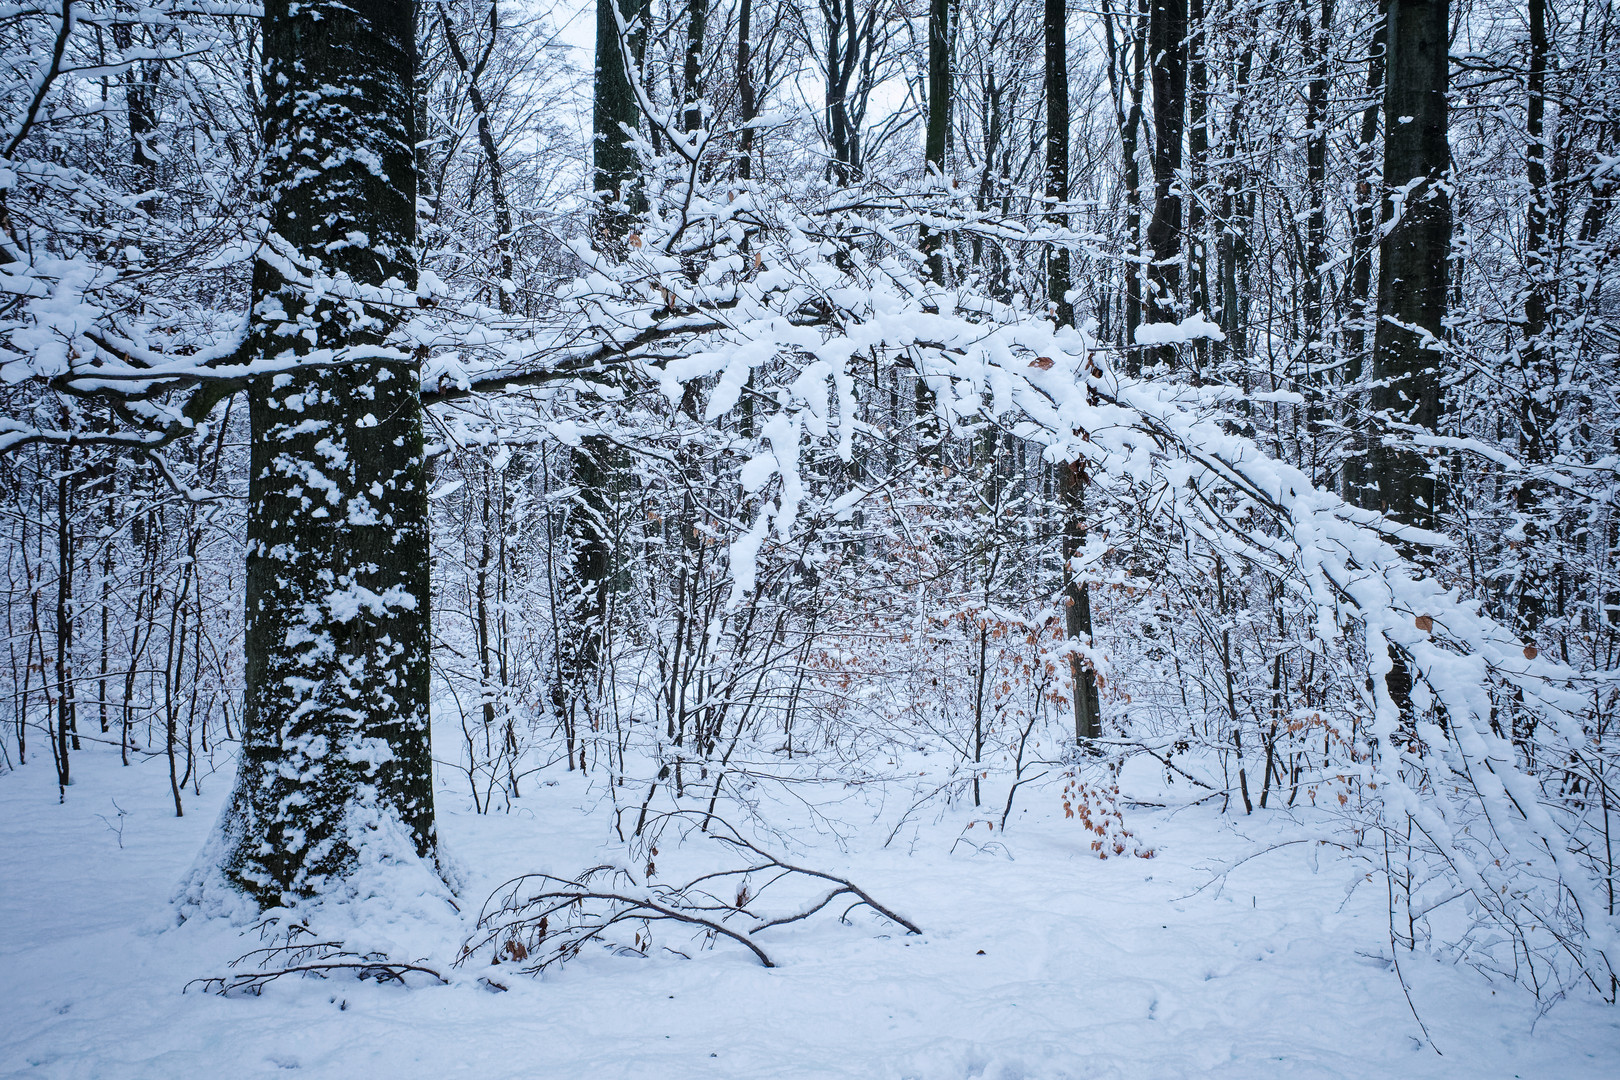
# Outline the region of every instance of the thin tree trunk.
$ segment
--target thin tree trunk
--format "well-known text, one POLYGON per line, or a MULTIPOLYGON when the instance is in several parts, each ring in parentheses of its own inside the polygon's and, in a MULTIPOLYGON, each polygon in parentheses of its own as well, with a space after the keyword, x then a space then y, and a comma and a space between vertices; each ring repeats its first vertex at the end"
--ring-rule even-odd
MULTIPOLYGON (((1348 333, 1346 339, 1345 383, 1357 388, 1351 403, 1352 415, 1364 405, 1360 389, 1366 364, 1374 253, 1377 247, 1376 211, 1379 200, 1373 195, 1377 176, 1376 150, 1387 49, 1387 0, 1381 0, 1370 46, 1367 79, 1367 107, 1363 110, 1356 155, 1357 164, 1356 197, 1352 213, 1351 265, 1349 275, 1348 333)), ((1366 431, 1359 431, 1344 464, 1344 497, 1364 506, 1366 431)))
MULTIPOLYGON (((161 63, 149 60, 130 64, 123 77, 126 105, 126 119, 131 142, 131 161, 148 191, 155 186, 158 161, 150 142, 157 128, 155 101, 158 80, 162 71, 161 63)), ((113 22, 111 29, 114 42, 126 58, 132 54, 134 43, 134 29, 130 22, 113 22)), ((148 195, 136 204, 145 213, 151 214, 158 208, 155 199, 148 195)))
POLYGON ((1245 95, 1249 86, 1254 54, 1251 46, 1246 49, 1237 63, 1234 94, 1235 100, 1228 123, 1224 156, 1228 162, 1222 185, 1218 247, 1221 299, 1220 323, 1225 339, 1223 349, 1229 378, 1236 377, 1247 368, 1247 328, 1245 324, 1243 298, 1247 287, 1248 237, 1248 169, 1240 159, 1245 95))
POLYGON ((62 448, 57 483, 57 554, 58 558, 55 612, 56 748, 59 796, 65 799, 65 788, 71 783, 70 752, 80 750, 74 712, 74 638, 75 602, 73 593, 74 543, 72 523, 70 474, 72 470, 71 448, 62 448))
MULTIPOLYGON (((1047 216, 1050 225, 1066 230, 1069 226, 1069 217, 1063 207, 1069 200, 1069 144, 1070 116, 1066 34, 1067 26, 1067 0, 1044 0, 1044 47, 1046 111, 1046 172, 1045 195, 1052 207, 1047 216)), ((1051 245, 1048 251, 1048 295, 1058 326, 1073 326, 1073 308, 1067 295, 1071 287, 1070 254, 1066 247, 1051 245)))
POLYGON ((480 693, 486 744, 486 755, 491 754, 490 737, 496 718, 496 711, 492 680, 490 625, 488 606, 489 574, 492 555, 489 534, 491 523, 490 470, 486 461, 483 470, 483 488, 481 500, 479 561, 476 568, 474 593, 480 675, 480 693))
POLYGON ((116 465, 109 460, 105 473, 107 480, 107 490, 105 494, 103 547, 99 587, 100 619, 98 646, 98 715, 101 734, 109 734, 108 699, 107 695, 110 658, 110 612, 111 584, 114 567, 113 543, 116 497, 116 465))
MULTIPOLYGON (((498 233, 496 239, 500 278, 497 287, 497 303, 501 314, 510 314, 513 308, 514 262, 511 245, 514 231, 513 219, 505 186, 505 174, 499 149, 494 134, 489 109, 479 84, 484 61, 475 66, 470 65, 444 3, 439 1, 437 8, 448 48, 458 69, 467 81, 468 96, 475 115, 479 142, 485 156, 491 184, 491 196, 498 233)), ((498 26, 496 6, 492 2, 489 19, 492 49, 498 26)))
POLYGON ((1141 211, 1141 177, 1139 147, 1146 66, 1146 22, 1149 0, 1138 0, 1134 20, 1129 22, 1126 13, 1114 14, 1110 0, 1103 0, 1103 26, 1108 54, 1110 82, 1120 140, 1126 209, 1124 247, 1124 315, 1120 339, 1128 374, 1140 374, 1140 353, 1134 348, 1135 332, 1142 322, 1141 211))
MULTIPOLYGON (((1060 229, 1068 229, 1069 217, 1063 208, 1069 197, 1070 116, 1067 65, 1067 0, 1044 0, 1044 28, 1046 119, 1046 196, 1052 205, 1047 220, 1060 229)), ((1087 530, 1084 505, 1086 478, 1083 460, 1058 465, 1062 520, 1062 541, 1065 618, 1065 634, 1073 642, 1091 648, 1092 624, 1087 583, 1075 573, 1073 561, 1086 542, 1087 530)), ((1100 735, 1098 694, 1093 667, 1078 655, 1070 656, 1074 691, 1076 739, 1082 744, 1100 735)), ((1070 263, 1068 250, 1053 244, 1048 253, 1048 295, 1059 325, 1073 325, 1073 310, 1067 296, 1070 286, 1070 263)), ((984 661, 981 648, 980 677, 982 681, 984 661)))

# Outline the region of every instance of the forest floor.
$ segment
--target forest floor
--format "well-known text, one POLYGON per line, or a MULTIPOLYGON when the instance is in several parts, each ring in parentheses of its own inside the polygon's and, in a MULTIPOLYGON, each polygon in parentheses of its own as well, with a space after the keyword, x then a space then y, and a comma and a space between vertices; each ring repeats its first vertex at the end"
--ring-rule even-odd
MULTIPOLYGON (((798 862, 848 876, 925 930, 913 937, 856 914, 846 926, 830 914, 772 931, 766 942, 780 967, 766 970, 735 945, 638 959, 590 949, 564 968, 530 979, 505 966, 452 969, 453 934, 422 943, 408 927, 393 928, 451 976, 451 985, 405 988, 344 979, 282 979, 256 997, 180 992, 190 979, 214 973, 259 942, 219 918, 176 924, 170 897, 204 842, 229 785, 228 769, 207 777, 176 820, 161 758, 121 769, 112 753, 85 751, 65 805, 58 805, 49 758, 0 777, 0 1076, 121 1080, 277 1076, 579 1080, 734 1078, 905 1080, 1138 1080, 1369 1077, 1570 1080, 1614 1077, 1620 1054, 1620 1012, 1591 1000, 1565 1000, 1542 1017, 1524 992, 1423 952, 1403 954, 1401 968, 1433 1044, 1424 1038, 1391 968, 1383 884, 1365 881, 1360 865, 1307 842, 1281 848, 1216 879, 1218 869, 1268 844, 1300 836, 1300 822, 1283 814, 1225 817, 1213 807, 1126 810, 1128 824, 1156 857, 1095 859, 1077 822, 1065 819, 1056 789, 1024 789, 1008 830, 989 839, 970 808, 930 810, 884 845, 897 813, 837 838, 827 824, 791 835, 798 862), (494 971, 509 991, 493 994, 476 980, 494 971)), ((442 834, 466 876, 462 907, 472 910, 509 874, 538 869, 567 874, 623 855, 599 779, 551 769, 508 811, 479 816, 447 779, 438 796, 442 834)))

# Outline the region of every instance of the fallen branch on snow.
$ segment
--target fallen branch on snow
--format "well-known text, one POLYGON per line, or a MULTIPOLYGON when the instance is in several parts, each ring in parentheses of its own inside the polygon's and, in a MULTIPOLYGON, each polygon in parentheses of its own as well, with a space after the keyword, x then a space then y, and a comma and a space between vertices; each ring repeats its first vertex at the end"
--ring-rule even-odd
POLYGON ((442 984, 448 981, 437 971, 421 964, 391 960, 384 954, 375 952, 359 953, 344 950, 341 943, 333 941, 303 942, 297 938, 310 932, 295 924, 287 930, 287 943, 250 951, 227 964, 233 973, 194 979, 185 985, 183 993, 195 985, 225 997, 235 993, 259 995, 266 984, 288 975, 324 978, 340 973, 353 973, 358 980, 374 979, 380 983, 394 982, 408 987, 405 976, 412 973, 425 975, 442 984), (249 970, 234 970, 245 965, 249 970))
MULTIPOLYGON (((776 964, 752 936, 763 931, 808 919, 842 897, 851 899, 839 918, 847 923, 850 911, 863 906, 914 935, 922 930, 846 878, 791 864, 745 839, 727 823, 711 817, 708 835, 743 855, 745 865, 704 874, 679 885, 641 883, 627 867, 608 865, 595 866, 568 880, 541 873, 521 875, 506 882, 491 895, 479 917, 476 935, 463 947, 458 966, 488 948, 491 964, 517 962, 525 973, 536 973, 575 957, 586 945, 596 941, 617 952, 644 956, 653 948, 652 923, 674 923, 696 928, 709 945, 724 937, 748 949, 766 968, 776 964), (812 896, 788 910, 768 914, 754 907, 766 890, 785 884, 811 888, 812 896), (632 933, 627 942, 622 933, 627 927, 632 933)), ((661 815, 664 824, 684 818, 684 812, 661 815)))

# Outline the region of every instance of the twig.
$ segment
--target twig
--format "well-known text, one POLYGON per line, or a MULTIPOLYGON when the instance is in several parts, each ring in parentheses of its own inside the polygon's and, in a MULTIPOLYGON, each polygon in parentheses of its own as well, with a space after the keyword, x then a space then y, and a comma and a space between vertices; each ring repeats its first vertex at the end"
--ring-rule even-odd
MULTIPOLYGON (((486 946, 494 947, 496 963, 504 959, 530 962, 523 970, 533 974, 577 956, 583 946, 593 941, 645 955, 652 942, 637 931, 630 946, 612 940, 608 932, 622 923, 674 922, 700 928, 712 938, 724 937, 745 946, 765 968, 776 964, 751 937, 763 931, 807 919, 841 896, 855 899, 840 918, 847 923, 850 910, 863 905, 910 933, 921 933, 921 929, 845 878, 789 863, 743 838, 727 821, 711 818, 719 827, 707 835, 749 855, 744 865, 708 872, 677 886, 641 886, 629 869, 603 864, 588 869, 568 880, 541 873, 520 875, 504 883, 491 894, 479 916, 477 937, 465 944, 456 962, 459 966, 486 946), (772 916, 749 909, 767 889, 789 878, 827 883, 833 888, 792 912, 772 916), (710 891, 716 882, 741 877, 734 899, 724 899, 710 891), (605 874, 634 888, 600 887, 593 882, 605 874), (766 878, 751 894, 748 884, 766 878)), ((688 817, 696 832, 701 815, 693 810, 655 815, 654 824, 688 817)))
POLYGON ((187 983, 183 992, 198 984, 222 996, 241 990, 250 991, 256 994, 268 983, 289 974, 320 975, 339 970, 358 970, 360 979, 375 978, 380 982, 395 981, 405 986, 404 974, 413 972, 428 975, 441 984, 449 983, 439 972, 421 965, 383 960, 336 960, 295 965, 266 971, 257 971, 231 976, 214 976, 195 979, 187 983))

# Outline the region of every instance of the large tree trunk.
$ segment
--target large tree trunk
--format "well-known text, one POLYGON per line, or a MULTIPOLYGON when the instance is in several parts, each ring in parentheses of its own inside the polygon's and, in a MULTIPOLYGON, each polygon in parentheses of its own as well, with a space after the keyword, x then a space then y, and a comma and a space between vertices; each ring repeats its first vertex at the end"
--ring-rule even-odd
MULTIPOLYGON (((1559 377, 1545 338, 1553 292, 1552 268, 1548 244, 1552 190, 1548 180, 1545 123, 1546 78, 1550 48, 1546 0, 1529 0, 1529 63, 1526 108, 1526 178, 1531 192, 1526 209, 1525 248, 1528 285, 1524 301, 1523 341, 1516 354, 1519 369, 1519 453, 1524 465, 1543 464, 1554 452, 1556 414, 1552 394, 1559 377)), ((1522 478, 1514 491, 1527 553, 1537 551, 1548 532, 1541 484, 1522 478)), ((1529 565, 1520 570, 1518 608, 1521 627, 1530 634, 1539 628, 1545 611, 1549 577, 1544 566, 1529 565)))
MULTIPOLYGON (((1070 119, 1066 37, 1067 9, 1066 0, 1044 0, 1044 46, 1046 113, 1046 177, 1045 194, 1054 206, 1047 219, 1050 223, 1062 229, 1068 229, 1069 217, 1060 207, 1069 199, 1069 141, 1070 119)), ((1073 308, 1067 297, 1071 284, 1070 255, 1067 248, 1053 245, 1048 252, 1048 294, 1058 325, 1073 325, 1073 308)))
POLYGON ((264 16, 265 174, 272 233, 254 270, 248 357, 292 367, 254 380, 249 389, 251 456, 247 534, 245 731, 236 788, 226 819, 225 874, 262 904, 323 893, 356 868, 363 850, 396 858, 436 854, 429 732, 429 561, 419 364, 384 345, 399 308, 355 301, 396 287, 408 296, 415 283, 415 15, 412 0, 268 0, 264 16))
MULTIPOLYGON (((736 73, 739 101, 739 119, 744 128, 739 136, 737 170, 740 179, 749 180, 752 174, 751 156, 754 143, 754 130, 748 125, 757 117, 758 111, 751 65, 752 0, 740 0, 738 20, 738 43, 736 59, 736 73)), ((751 398, 747 407, 752 408, 751 398)))
MULTIPOLYGON (((1155 203, 1146 233, 1151 255, 1146 315, 1149 323, 1176 322, 1179 314, 1180 269, 1183 216, 1180 172, 1182 167, 1187 87, 1187 0, 1153 0, 1149 32, 1153 102, 1155 203)), ((1174 363, 1175 346, 1165 346, 1158 357, 1165 364, 1174 363)))
MULTIPOLYGON (((1405 425, 1433 433, 1441 418, 1441 377, 1452 220, 1448 192, 1441 182, 1450 165, 1447 129, 1448 0, 1388 0, 1385 100, 1384 232, 1380 247, 1377 325, 1375 329, 1366 484, 1360 489, 1373 508, 1405 523, 1432 530, 1438 523, 1441 490, 1427 457, 1413 446, 1405 425)), ((1403 656, 1396 654, 1384 679, 1404 719, 1412 717, 1412 674, 1403 656)))
MULTIPOLYGON (((930 173, 943 176, 948 142, 951 111, 952 79, 950 55, 951 37, 951 0, 930 0, 930 12, 928 24, 928 92, 925 143, 925 163, 930 173)), ((929 276, 937 284, 944 284, 943 235, 924 227, 920 245, 928 257, 929 276)))
MULTIPOLYGON (((500 279, 497 285, 497 306, 502 314, 510 314, 513 308, 514 278, 514 261, 511 247, 514 225, 505 186, 505 172, 502 158, 495 136, 491 114, 479 81, 484 63, 472 65, 462 47, 454 24, 444 3, 439 0, 437 7, 447 45, 459 71, 467 81, 468 98, 476 117, 479 142, 486 158, 491 188, 491 198, 498 232, 496 242, 500 279)), ((489 18, 491 47, 499 26, 496 9, 492 1, 489 18)))
POLYGON ((702 86, 702 56, 708 17, 708 0, 689 0, 688 7, 689 16, 688 35, 683 72, 683 97, 685 108, 683 119, 683 131, 694 132, 700 130, 703 122, 701 106, 702 86))
MULTIPOLYGON (((1207 251, 1204 237, 1208 180, 1209 134, 1210 130, 1205 0, 1189 0, 1189 20, 1187 49, 1188 71, 1188 181, 1187 216, 1188 304, 1192 312, 1207 314, 1210 300, 1207 251)), ((1200 341, 1192 344, 1189 357, 1195 381, 1202 381, 1208 355, 1208 343, 1200 341)))
POLYGON ((1321 483, 1318 473, 1325 416, 1325 373, 1328 358, 1323 347, 1324 293, 1327 253, 1326 183, 1327 132, 1326 121, 1329 87, 1329 48, 1333 14, 1333 0, 1320 0, 1317 21, 1308 12, 1300 15, 1301 50, 1310 72, 1306 105, 1306 198, 1307 206, 1302 291, 1303 380, 1308 400, 1307 416, 1310 447, 1306 456, 1314 482, 1321 483))
POLYGON ((1433 432, 1441 416, 1441 367, 1451 239, 1451 211, 1447 189, 1440 182, 1450 163, 1447 136, 1448 0, 1390 0, 1388 8, 1384 183, 1390 195, 1385 204, 1386 231, 1380 247, 1377 324, 1374 343, 1372 404, 1375 428, 1368 449, 1368 497, 1372 506, 1402 521, 1425 528, 1436 524, 1440 492, 1426 458, 1390 425, 1409 425, 1433 432))
MULTIPOLYGON (((602 435, 590 435, 570 455, 572 479, 577 490, 565 523, 572 553, 573 574, 555 647, 558 661, 552 692, 552 707, 563 728, 569 769, 578 762, 576 741, 582 709, 588 713, 607 646, 612 565, 613 489, 617 477, 629 469, 623 451, 602 435)), ((646 11, 646 0, 599 0, 597 8, 597 44, 593 118, 596 191, 606 204, 597 212, 597 242, 608 252, 622 258, 628 251, 625 239, 646 205, 641 189, 641 161, 625 141, 639 122, 640 112, 625 61, 614 4, 628 26, 646 11)), ((637 28, 629 39, 631 60, 638 61, 645 44, 644 28, 637 28)), ((689 64, 683 69, 689 81, 687 104, 695 103, 697 73, 689 64)), ((685 115, 694 130, 702 119, 694 107, 685 115)), ((703 26, 695 23, 688 28, 701 47, 703 26)))
POLYGON ((578 751, 575 742, 583 712, 588 716, 595 692, 596 677, 606 655, 610 619, 609 602, 613 586, 613 542, 616 510, 615 486, 630 468, 624 452, 602 435, 587 436, 570 455, 572 478, 576 491, 568 512, 567 531, 573 558, 573 578, 560 639, 554 644, 560 659, 557 684, 552 687, 553 709, 562 725, 568 753, 568 768, 574 768, 578 751))
POLYGON ((627 233, 633 216, 645 206, 640 188, 640 164, 634 150, 627 145, 626 127, 634 131, 639 121, 639 109, 624 60, 614 5, 628 25, 641 13, 644 0, 597 0, 593 127, 594 190, 604 204, 598 211, 596 230, 598 242, 614 249, 627 233))

